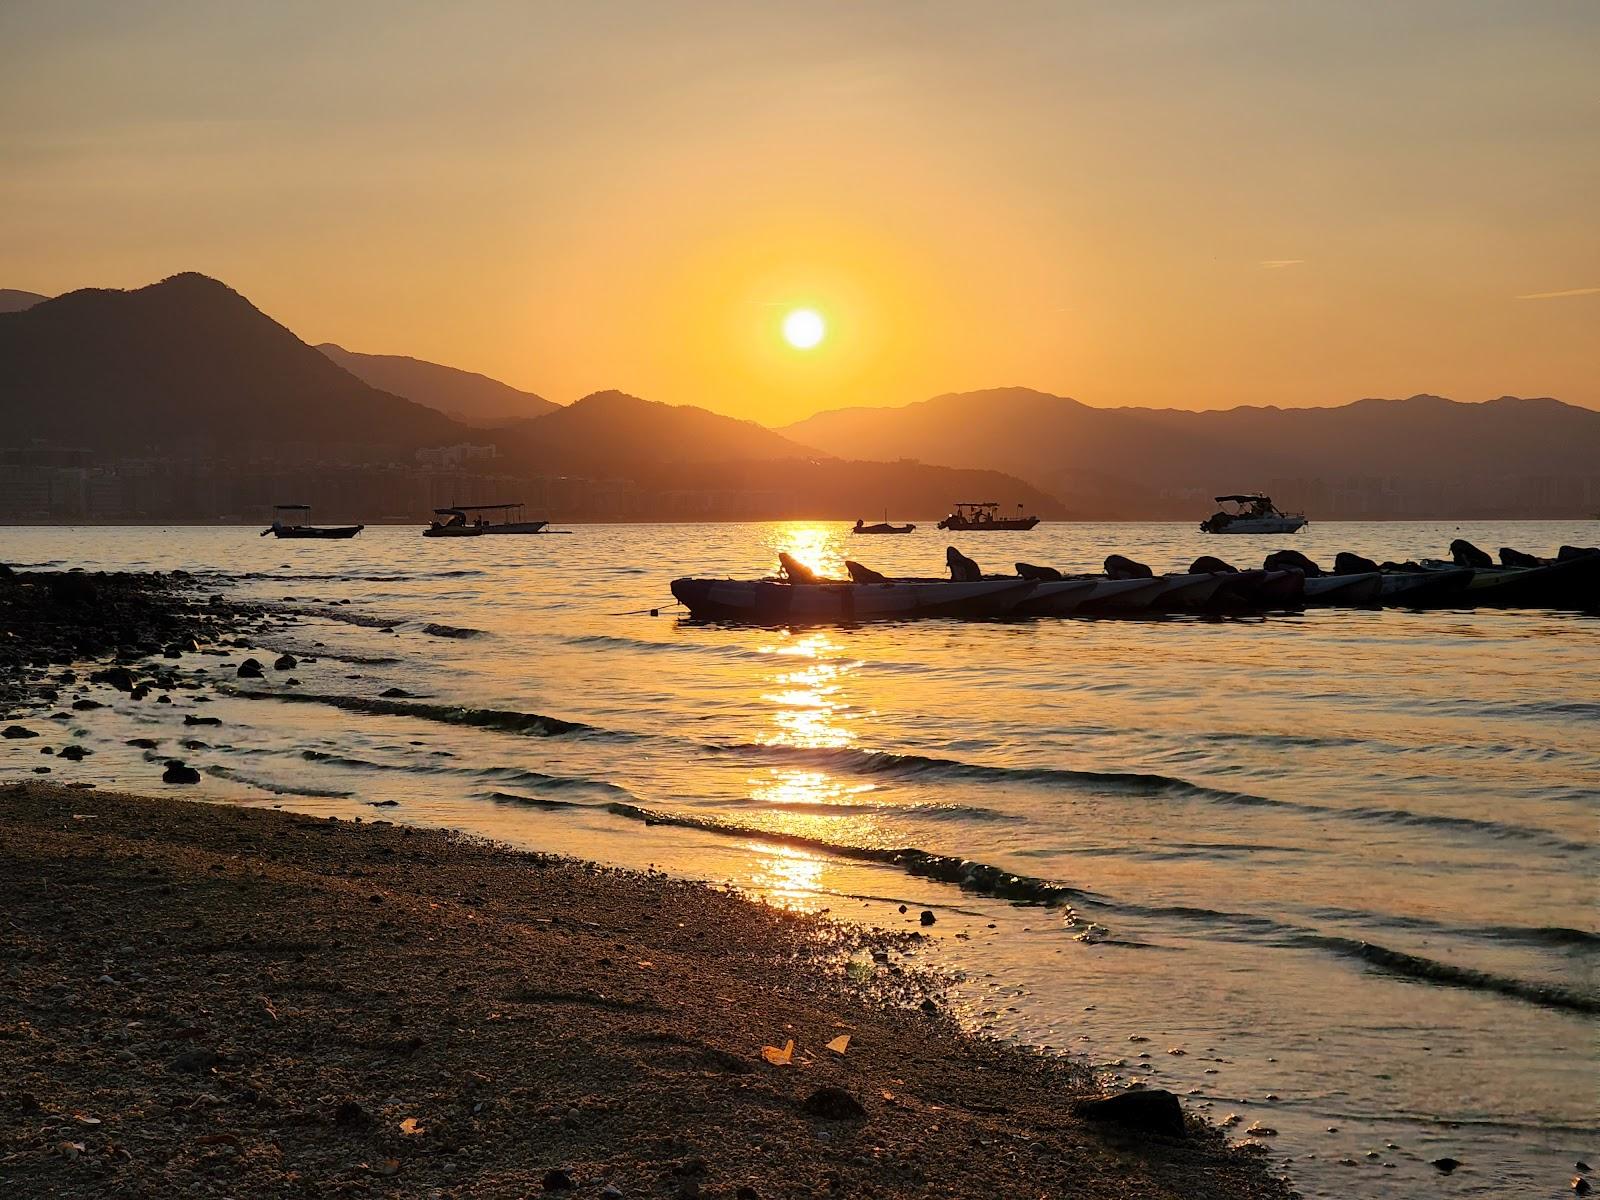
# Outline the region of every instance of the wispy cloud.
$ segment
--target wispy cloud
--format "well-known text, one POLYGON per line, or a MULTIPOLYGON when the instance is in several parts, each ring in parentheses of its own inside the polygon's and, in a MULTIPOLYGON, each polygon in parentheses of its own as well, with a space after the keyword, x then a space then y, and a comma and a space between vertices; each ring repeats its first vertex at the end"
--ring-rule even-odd
POLYGON ((1304 264, 1308 260, 1298 259, 1278 259, 1274 260, 1262 260, 1259 265, 1266 269, 1281 269, 1304 264))
POLYGON ((1529 294, 1517 296, 1513 298, 1518 301, 1541 300, 1567 298, 1600 294, 1600 287, 1585 287, 1565 290, 1529 294))

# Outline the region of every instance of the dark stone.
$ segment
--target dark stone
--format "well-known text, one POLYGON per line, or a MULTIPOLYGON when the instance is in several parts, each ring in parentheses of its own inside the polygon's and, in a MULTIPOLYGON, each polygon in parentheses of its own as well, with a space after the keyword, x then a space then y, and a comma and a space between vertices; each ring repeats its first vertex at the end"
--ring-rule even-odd
POLYGON ((930 926, 934 924, 936 920, 935 914, 930 910, 923 910, 920 914, 919 919, 921 926, 930 926))
POLYGON ((244 678, 263 678, 263 668, 261 663, 253 658, 247 658, 237 666, 237 676, 244 678))
POLYGON ((169 695, 163 694, 157 698, 157 704, 171 704, 171 699, 169 695))
POLYGON ((91 711, 104 707, 102 703, 87 699, 80 699, 73 702, 71 707, 75 710, 80 711, 91 711))
POLYGON ((1300 570, 1309 578, 1321 577, 1324 573, 1318 564, 1299 551, 1290 548, 1269 553, 1264 560, 1263 565, 1265 570, 1300 570))
POLYGON ((860 1119, 866 1117, 866 1110, 856 1098, 844 1089, 834 1086, 825 1086, 817 1089, 802 1102, 801 1109, 809 1115, 831 1120, 847 1120, 860 1119))
POLYGON ((946 558, 951 580, 957 582, 975 582, 981 580, 982 576, 981 570, 976 562, 963 554, 953 546, 948 546, 946 554, 946 558))
POLYGON ((1445 1174, 1450 1174, 1461 1165, 1460 1161, 1450 1157, 1443 1157, 1431 1161, 1430 1165, 1445 1174))
POLYGON ((748 1185, 741 1185, 736 1189, 735 1194, 736 1200, 759 1200, 759 1194, 756 1189, 748 1185))
POLYGON ((127 668, 122 666, 116 666, 93 672, 89 677, 91 682, 103 683, 123 692, 131 692, 135 684, 133 673, 127 668))
POLYGON ((197 770, 188 766, 180 760, 171 760, 167 764, 162 777, 164 782, 174 784, 195 784, 200 782, 200 775, 197 770))
POLYGON ((921 1003, 919 1007, 925 1014, 934 1015, 939 1011, 936 1002, 931 998, 925 998, 921 1003))
POLYGON ((143 737, 128 739, 125 744, 139 748, 148 749, 155 749, 159 744, 156 739, 143 737))
POLYGON ((1047 566, 1041 566, 1017 561, 1014 565, 1017 574, 1020 578, 1037 581, 1059 581, 1064 577, 1058 569, 1047 566))
POLYGON ((171 1073, 192 1074, 202 1074, 211 1070, 222 1060, 215 1051, 204 1048, 196 1048, 180 1054, 171 1061, 168 1068, 171 1073))
POLYGON ((4 729, 2 736, 7 739, 25 739, 38 737, 39 733, 18 725, 11 725, 4 729))
POLYGON ((1372 573, 1379 570, 1378 564, 1371 559, 1349 552, 1339 552, 1336 556, 1334 566, 1334 575, 1348 575, 1372 573))
POLYGON ((672 1174, 679 1177, 702 1176, 707 1172, 707 1165, 703 1157, 692 1157, 674 1165, 671 1169, 672 1174))
POLYGON ((1459 566, 1484 567, 1491 567, 1495 564, 1489 554, 1465 539, 1454 539, 1449 547, 1453 563, 1459 566))
POLYGON ((1111 554, 1104 561, 1104 572, 1110 579, 1120 579, 1153 578, 1153 570, 1147 565, 1118 554, 1111 554))
POLYGON ((291 654, 285 653, 276 659, 274 663, 274 670, 281 671, 295 669, 298 665, 298 660, 291 654))
POLYGON ((62 748, 58 753, 58 757, 71 761, 80 761, 93 752, 82 746, 74 744, 62 748))
POLYGON ((542 1182, 543 1189, 547 1191, 561 1191, 572 1190, 576 1185, 571 1175, 564 1170, 557 1168, 552 1168, 544 1174, 542 1182))
POLYGON ((1074 1113, 1084 1120, 1114 1124, 1135 1131, 1171 1137, 1183 1137, 1185 1132, 1184 1117, 1180 1103, 1174 1094, 1163 1089, 1138 1089, 1111 1096, 1081 1101, 1074 1105, 1074 1113))
POLYGON ((412 698, 413 694, 399 687, 391 687, 380 693, 380 697, 385 698, 412 698))
POLYGON ((1587 1179, 1582 1176, 1575 1176, 1571 1182, 1571 1188, 1574 1193, 1578 1195, 1587 1195, 1592 1189, 1587 1179))
POLYGON ((210 717, 202 717, 191 714, 186 714, 184 720, 185 726, 220 726, 222 723, 220 718, 210 717))
POLYGON ((334 1109, 333 1120, 335 1124, 346 1127, 364 1124, 367 1120, 367 1114, 360 1104, 353 1100, 348 1099, 343 1101, 334 1109))

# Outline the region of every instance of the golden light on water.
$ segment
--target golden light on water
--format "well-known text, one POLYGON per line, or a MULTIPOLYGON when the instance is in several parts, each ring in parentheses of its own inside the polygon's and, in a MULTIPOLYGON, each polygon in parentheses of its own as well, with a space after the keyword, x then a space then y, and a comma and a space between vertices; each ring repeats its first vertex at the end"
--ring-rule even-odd
POLYGON ((784 551, 822 576, 845 579, 845 538, 849 536, 847 528, 841 524, 795 521, 776 524, 768 542, 772 561, 775 565, 778 552, 784 551))

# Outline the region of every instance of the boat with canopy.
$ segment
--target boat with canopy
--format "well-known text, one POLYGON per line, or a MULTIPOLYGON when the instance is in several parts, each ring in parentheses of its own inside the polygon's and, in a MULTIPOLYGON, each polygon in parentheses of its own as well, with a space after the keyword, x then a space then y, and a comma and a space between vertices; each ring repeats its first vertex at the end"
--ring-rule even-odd
POLYGON ((1285 513, 1277 509, 1270 498, 1262 493, 1216 496, 1220 509, 1200 524, 1201 532, 1217 534, 1280 534, 1296 532, 1310 522, 1302 513, 1285 513))
POLYGON ((422 532, 425 537, 462 537, 504 534, 538 534, 546 529, 548 522, 543 520, 526 520, 525 507, 521 502, 503 504, 454 506, 434 510, 434 521, 422 532))
POLYGON ((1023 515, 1023 504, 1017 504, 1018 517, 1000 517, 998 502, 984 502, 957 502, 954 506, 954 511, 939 522, 938 528, 953 531, 985 532, 990 531, 1029 531, 1040 523, 1038 515, 1023 515))
POLYGON ((271 535, 281 539, 351 539, 363 530, 364 525, 342 526, 317 526, 300 523, 299 519, 309 514, 311 506, 306 504, 273 505, 273 521, 259 536, 271 535))

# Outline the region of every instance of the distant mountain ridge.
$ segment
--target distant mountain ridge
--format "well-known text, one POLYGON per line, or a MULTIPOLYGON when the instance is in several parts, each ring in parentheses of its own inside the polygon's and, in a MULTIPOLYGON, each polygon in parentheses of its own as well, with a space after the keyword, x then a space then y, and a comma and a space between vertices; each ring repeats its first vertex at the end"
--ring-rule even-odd
POLYGON ((6 313, 24 311, 50 298, 40 294, 16 289, 0 288, 0 313, 6 313))
POLYGON ((381 458, 422 445, 467 440, 468 430, 433 409, 370 387, 322 355, 219 281, 186 272, 136 290, 84 289, 0 316, 0 411, 5 417, 5 443, 23 446, 34 440, 122 455, 178 448, 227 457, 244 457, 291 448, 310 461, 335 456, 348 460, 381 458))
POLYGON ((560 406, 534 393, 519 389, 485 375, 406 356, 358 353, 329 342, 314 347, 337 364, 369 385, 427 406, 468 424, 492 426, 515 420, 544 415, 560 406))
POLYGON ((1216 411, 1089 407, 1077 401, 1023 387, 944 395, 900 408, 859 408, 828 411, 786 427, 782 432, 825 451, 871 457, 907 456, 926 462, 977 466, 1011 472, 1045 488, 1079 511, 1147 518, 1191 516, 1210 495, 1266 489, 1286 504, 1311 507, 1317 515, 1465 516, 1516 511, 1540 516, 1588 516, 1599 501, 1595 464, 1600 461, 1600 413, 1548 399, 1501 399, 1472 405, 1424 394, 1401 400, 1370 399, 1328 408, 1245 407, 1216 411))

